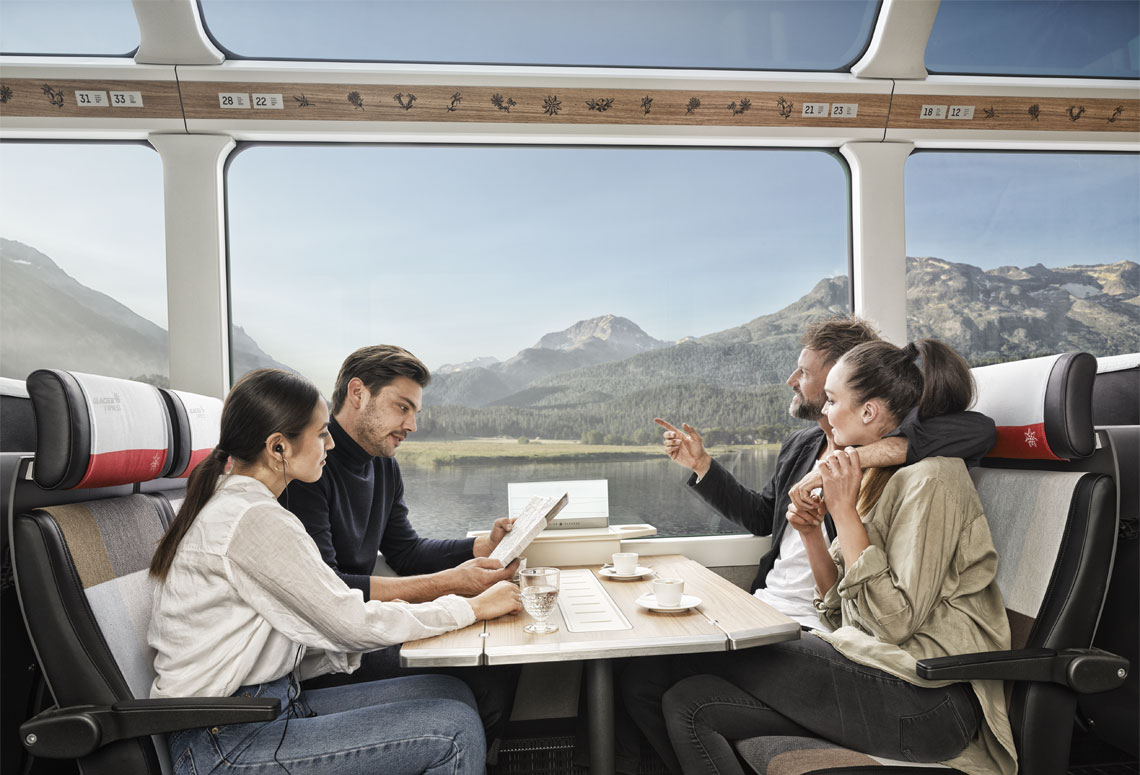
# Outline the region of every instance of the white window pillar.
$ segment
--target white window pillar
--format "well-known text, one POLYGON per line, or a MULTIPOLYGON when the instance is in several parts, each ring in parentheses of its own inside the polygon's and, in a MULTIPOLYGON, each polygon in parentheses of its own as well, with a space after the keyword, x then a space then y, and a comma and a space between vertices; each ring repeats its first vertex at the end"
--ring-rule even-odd
POLYGON ((194 135, 153 135, 148 139, 161 156, 163 164, 170 362, 170 384, 174 388, 223 398, 230 388, 230 332, 224 220, 224 162, 236 143, 228 136, 194 135))
POLYGON ((224 62, 225 56, 213 43, 208 36, 203 25, 197 0, 133 0, 133 5, 140 32, 140 44, 134 58, 137 64, 214 65, 224 62))
POLYGON ((881 78, 919 80, 925 79, 928 75, 925 65, 925 50, 941 0, 883 0, 869 46, 863 57, 852 66, 852 74, 859 78, 881 78))
POLYGON ((852 282, 855 313, 874 322, 885 339, 899 345, 907 342, 906 309, 906 257, 904 175, 905 163, 914 146, 910 143, 847 143, 840 148, 851 169, 851 208, 853 243, 853 273, 852 282))

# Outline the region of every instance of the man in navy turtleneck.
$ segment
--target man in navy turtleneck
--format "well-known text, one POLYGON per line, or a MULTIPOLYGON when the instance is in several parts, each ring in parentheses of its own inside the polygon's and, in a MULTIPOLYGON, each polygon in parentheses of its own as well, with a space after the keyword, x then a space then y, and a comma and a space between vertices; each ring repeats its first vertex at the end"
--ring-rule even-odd
MULTIPOLYGON (((505 567, 487 557, 510 529, 509 518, 497 519, 487 537, 442 540, 419 537, 409 521, 399 467, 394 458, 399 445, 416 427, 416 415, 422 406, 422 394, 431 377, 425 365, 408 351, 388 344, 359 348, 344 361, 333 392, 329 430, 336 444, 328 455, 323 476, 315 483, 291 481, 280 501, 302 521, 326 561, 348 586, 362 591, 365 600, 429 601, 446 594, 473 596, 500 580, 513 578, 518 562, 505 567), (378 552, 399 576, 373 576, 378 552)), ((515 684, 513 677, 481 670, 456 672, 472 686, 491 742, 508 717, 515 684)), ((315 687, 398 676, 407 672, 398 667, 398 647, 366 654, 359 670, 349 676, 323 676, 305 685, 315 687)))

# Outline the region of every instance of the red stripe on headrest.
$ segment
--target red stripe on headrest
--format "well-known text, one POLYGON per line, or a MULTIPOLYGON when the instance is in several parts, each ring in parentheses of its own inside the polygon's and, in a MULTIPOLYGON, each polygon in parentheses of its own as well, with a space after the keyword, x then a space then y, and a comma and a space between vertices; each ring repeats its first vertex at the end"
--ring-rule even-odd
POLYGON ((1043 422, 1034 424, 1017 426, 997 426, 997 442, 986 456, 996 458, 1021 459, 1037 459, 1062 460, 1053 453, 1046 440, 1043 422))
POLYGON ((184 472, 177 478, 187 478, 197 465, 207 458, 213 452, 211 447, 206 449, 196 450, 192 451, 189 462, 184 472))
POLYGON ((146 481, 156 478, 165 464, 167 453, 166 449, 139 449, 135 450, 121 450, 96 454, 90 457, 88 468, 82 480, 76 485, 76 489, 99 487, 146 481))

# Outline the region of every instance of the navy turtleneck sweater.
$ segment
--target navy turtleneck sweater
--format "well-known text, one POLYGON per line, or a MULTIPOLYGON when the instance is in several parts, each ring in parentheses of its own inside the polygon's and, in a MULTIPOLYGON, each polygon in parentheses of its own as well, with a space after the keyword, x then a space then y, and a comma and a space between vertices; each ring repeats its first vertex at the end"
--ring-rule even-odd
POLYGON ((394 458, 373 457, 357 444, 334 419, 328 425, 336 446, 328 454, 322 477, 315 483, 292 481, 279 501, 300 519, 325 560, 349 587, 362 590, 365 601, 370 600, 369 583, 379 551, 389 565, 401 575, 414 575, 441 571, 472 558, 474 539, 437 540, 419 537, 409 521, 399 467, 394 458))

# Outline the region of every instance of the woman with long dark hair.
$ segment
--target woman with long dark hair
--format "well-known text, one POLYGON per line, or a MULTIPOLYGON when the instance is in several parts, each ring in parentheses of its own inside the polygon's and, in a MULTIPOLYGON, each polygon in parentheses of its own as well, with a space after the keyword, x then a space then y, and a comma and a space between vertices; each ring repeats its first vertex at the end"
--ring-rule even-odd
POLYGON ((866 754, 919 762, 942 761, 966 773, 1013 775, 1016 759, 1000 681, 934 682, 915 676, 917 659, 1010 648, 1008 621, 995 579, 998 559, 978 496, 961 459, 932 458, 894 469, 861 469, 857 447, 884 437, 916 406, 920 419, 966 409, 973 400, 973 381, 965 362, 953 350, 931 339, 900 348, 885 342, 863 343, 841 357, 826 378, 824 411, 836 452, 822 459, 823 503, 810 515, 792 505, 787 516, 804 543, 816 584, 816 609, 833 631, 806 631, 800 640, 732 653, 710 663, 666 692, 663 710, 679 768, 685 773, 743 773, 731 741, 762 736, 819 736, 866 754), (830 547, 820 525, 824 512, 830 512, 838 535, 830 547))
POLYGON ((315 387, 301 376, 272 368, 249 373, 234 386, 224 404, 219 445, 190 474, 185 501, 154 555, 149 571, 158 581, 147 642, 156 650, 152 697, 249 696, 281 698, 283 710, 277 720, 192 730, 167 735, 174 771, 200 775, 266 765, 293 773, 483 773, 485 753, 483 730, 471 691, 451 676, 419 675, 301 693, 299 680, 332 672, 351 672, 359 666, 361 652, 434 635, 519 609, 517 587, 504 580, 472 599, 449 595, 428 603, 363 601, 360 591, 350 590, 326 564, 299 520, 276 501, 290 480, 317 481, 332 443, 328 432, 329 410, 315 387))

